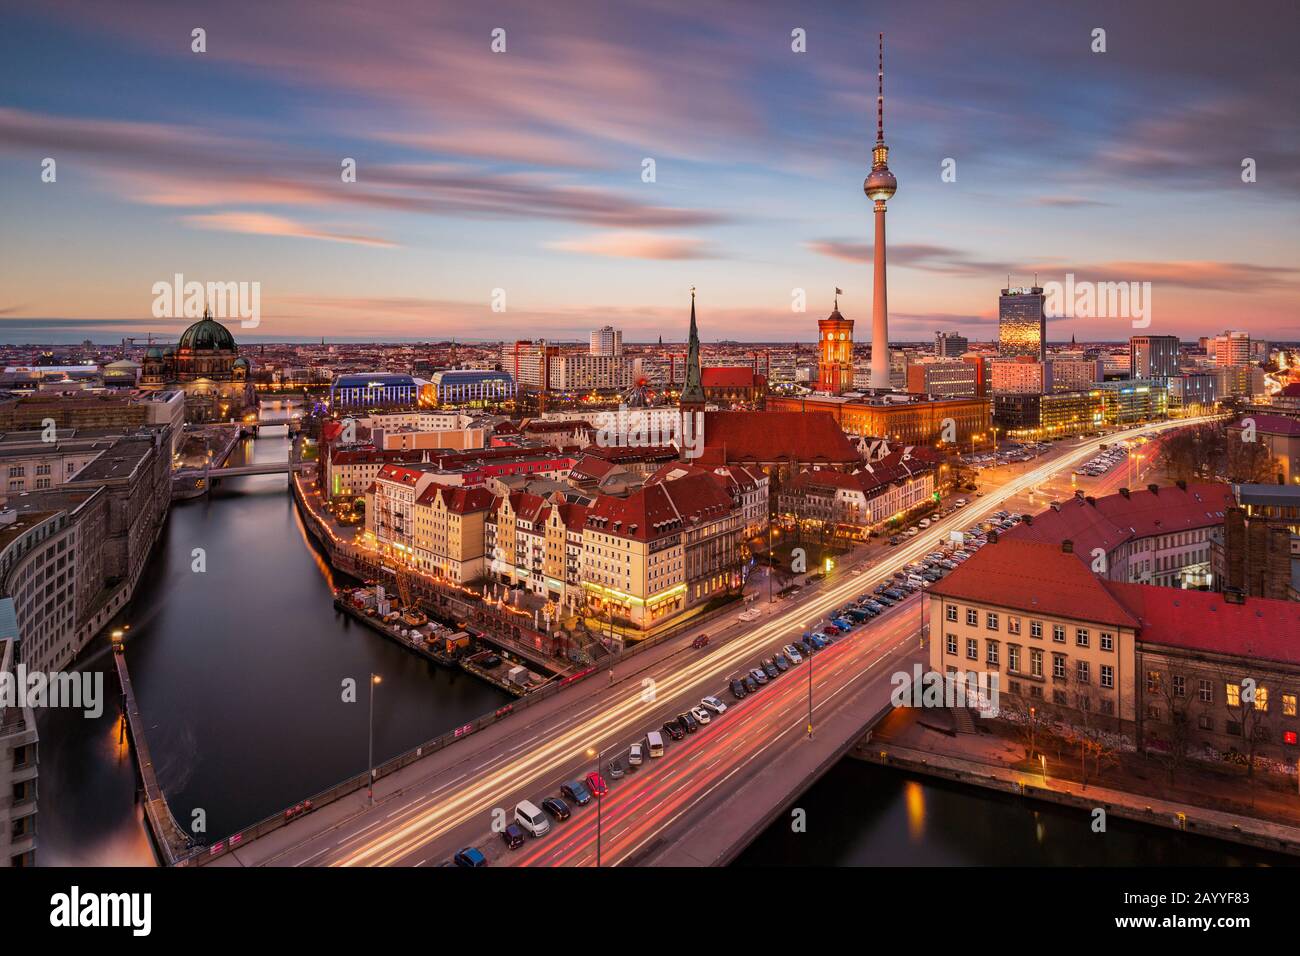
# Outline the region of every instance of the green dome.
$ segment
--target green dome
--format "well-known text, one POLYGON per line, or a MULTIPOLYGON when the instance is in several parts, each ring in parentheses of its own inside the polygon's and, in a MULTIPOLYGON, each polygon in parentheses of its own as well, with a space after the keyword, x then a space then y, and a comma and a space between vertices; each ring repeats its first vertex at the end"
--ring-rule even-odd
POLYGON ((236 345, 232 335, 225 327, 213 319, 206 317, 191 326, 181 335, 178 348, 199 351, 214 351, 218 350, 235 351, 236 345))
POLYGON ((153 359, 162 359, 162 353, 161 349, 155 346, 156 347, 149 347, 146 353, 146 358, 153 359))

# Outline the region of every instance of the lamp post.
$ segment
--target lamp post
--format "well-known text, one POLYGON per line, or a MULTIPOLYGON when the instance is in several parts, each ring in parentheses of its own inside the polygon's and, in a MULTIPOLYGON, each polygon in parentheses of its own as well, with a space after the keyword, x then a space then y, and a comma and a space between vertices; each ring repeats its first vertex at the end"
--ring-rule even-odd
POLYGON ((374 772, 373 749, 373 709, 375 692, 374 688, 381 682, 380 676, 371 672, 370 677, 369 704, 369 736, 368 759, 368 802, 373 806, 373 790, 374 772))
POLYGON ((809 676, 808 689, 808 721, 807 728, 809 740, 813 735, 813 653, 810 652, 808 660, 809 664, 808 672, 809 676))
MULTIPOLYGON (((598 791, 596 795, 597 805, 597 831, 596 864, 597 868, 601 867, 602 812, 603 802, 602 796, 598 791)), ((590 747, 587 752, 589 757, 594 757, 596 762, 596 774, 599 779, 602 759, 602 751, 590 747)))

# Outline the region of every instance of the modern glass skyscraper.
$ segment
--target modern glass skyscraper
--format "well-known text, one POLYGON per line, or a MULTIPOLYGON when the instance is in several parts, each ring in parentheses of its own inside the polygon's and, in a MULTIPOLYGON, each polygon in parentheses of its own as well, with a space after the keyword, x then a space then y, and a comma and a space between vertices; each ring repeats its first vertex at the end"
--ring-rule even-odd
POLYGON ((1177 336, 1167 335, 1156 335, 1152 336, 1134 336, 1130 338, 1130 378, 1141 379, 1153 378, 1166 379, 1178 374, 1179 368, 1179 340, 1177 336))
POLYGON ((999 302, 999 356, 1005 358, 1021 356, 1028 356, 1039 362, 1044 362, 1046 358, 1046 331, 1045 298, 1043 287, 1010 287, 1002 290, 999 302))

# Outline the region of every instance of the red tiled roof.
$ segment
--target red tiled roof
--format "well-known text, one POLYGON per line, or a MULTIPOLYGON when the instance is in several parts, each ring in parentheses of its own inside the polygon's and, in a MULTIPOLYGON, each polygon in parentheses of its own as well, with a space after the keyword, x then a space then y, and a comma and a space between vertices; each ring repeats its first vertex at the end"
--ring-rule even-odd
POLYGON ((1112 582, 1104 585, 1141 623, 1140 640, 1144 645, 1165 645, 1189 650, 1234 655, 1300 666, 1300 603, 1251 597, 1243 604, 1227 603, 1221 593, 1112 582))
POLYGON ((647 542, 678 533, 685 527, 704 521, 716 519, 732 511, 733 502, 718 476, 707 473, 696 473, 674 480, 645 486, 625 499, 601 494, 587 511, 586 526, 591 530, 647 542))
POLYGON ((1280 415, 1262 414, 1251 414, 1229 425, 1229 429, 1240 429, 1246 418, 1253 420, 1257 433, 1295 436, 1300 436, 1300 420, 1280 415))
POLYGON ((443 505, 449 511, 464 514, 488 510, 494 504, 494 495, 482 487, 447 486, 434 482, 420 496, 417 503, 431 505, 438 494, 443 495, 443 505))
POLYGON ((588 454, 579 460, 570 471, 569 477, 574 480, 579 480, 587 479, 598 480, 606 476, 617 467, 615 463, 603 458, 588 454))
POLYGON ((1075 553, 1082 559, 1098 547, 1107 553, 1126 541, 1220 525, 1226 509, 1234 503, 1231 486, 1217 483, 1190 484, 1185 491, 1177 486, 1160 487, 1156 493, 1149 490, 1132 491, 1129 495, 1115 494, 1096 499, 1091 503, 1079 496, 1060 503, 1033 517, 1032 524, 1023 522, 1007 533, 1003 540, 1034 540, 1057 544, 1066 539, 1073 541, 1075 553))
POLYGON ((584 450, 587 455, 618 463, 662 461, 677 458, 680 454, 677 448, 671 445, 641 446, 591 446, 584 450))
POLYGON ((703 388, 749 388, 755 385, 755 373, 751 366, 714 366, 701 368, 701 380, 703 388))
POLYGON ((726 462, 775 462, 782 461, 844 465, 861 463, 861 457, 853 444, 845 435, 831 414, 823 412, 708 411, 704 413, 703 440, 707 449, 720 451, 726 462))
POLYGON ((1059 546, 1041 542, 1004 538, 981 549, 949 575, 931 586, 930 593, 968 602, 1121 627, 1136 628, 1138 620, 1074 554, 1063 552, 1059 546))
POLYGON ((336 451, 331 453, 330 458, 331 464, 336 466, 341 465, 372 463, 420 463, 424 458, 424 452, 420 450, 387 450, 361 449, 357 450, 336 451))
POLYGON ((588 510, 586 506, 575 503, 564 503, 554 506, 555 512, 567 528, 580 529, 585 523, 588 510))
POLYGON ((413 487, 426 472, 390 464, 382 467, 378 473, 378 478, 408 485, 413 487))

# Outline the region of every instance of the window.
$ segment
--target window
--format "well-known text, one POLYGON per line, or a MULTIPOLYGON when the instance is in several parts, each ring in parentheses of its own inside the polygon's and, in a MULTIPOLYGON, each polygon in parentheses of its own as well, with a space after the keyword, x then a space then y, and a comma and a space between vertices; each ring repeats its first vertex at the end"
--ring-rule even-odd
POLYGON ((1090 683, 1090 665, 1088 661, 1079 659, 1076 663, 1076 678, 1079 683, 1090 683))
POLYGON ((946 634, 946 649, 948 654, 956 655, 958 651, 957 644, 957 638, 955 634, 946 634))
POLYGON ((956 622, 958 619, 957 607, 954 605, 946 605, 946 619, 952 622, 956 622))
POLYGON ((1212 686, 1211 681, 1207 679, 1199 679, 1199 700, 1204 703, 1213 703, 1212 686))
POLYGON ((1207 731, 1213 731, 1213 722, 1209 715, 1202 714, 1198 716, 1198 723, 1199 729, 1207 731))
POLYGON ((999 628, 999 614, 992 612, 986 612, 986 629, 997 631, 999 628))
POLYGON ((1100 649, 1104 651, 1112 651, 1114 648, 1114 635, 1109 632, 1100 632, 1100 649))
POLYGON ((1257 711, 1268 711, 1268 692, 1267 688, 1261 686, 1256 688, 1254 706, 1257 711))
POLYGON ((1156 671, 1148 671, 1146 683, 1147 692, 1154 694, 1160 692, 1160 672, 1156 671))
POLYGON ((1241 689, 1239 685, 1229 683, 1224 690, 1226 691, 1227 705, 1230 707, 1239 707, 1241 702, 1241 697, 1240 693, 1241 689))
POLYGON ((978 612, 972 608, 967 610, 966 617, 966 624, 969 626, 978 626, 978 612))
POLYGON ((1241 736, 1241 726, 1239 722, 1230 720, 1225 722, 1225 733, 1232 736, 1241 736))
POLYGON ((1176 675, 1172 677, 1172 683, 1174 695, 1179 698, 1186 697, 1186 681, 1184 676, 1176 675))
POLYGON ((1030 625, 1030 636, 1034 638, 1041 638, 1043 635, 1043 622, 1038 620, 1031 620, 1030 625))
POLYGON ((1056 679, 1066 679, 1067 675, 1066 670, 1066 656, 1054 653, 1053 658, 1053 677, 1056 679))
POLYGON ((1020 671, 1020 647, 1017 645, 1009 645, 1008 650, 1008 670, 1012 672, 1020 671))
POLYGON ((1055 704, 1063 706, 1067 704, 1067 696, 1065 692, 1060 690, 1053 690, 1053 701, 1055 704))
POLYGON ((978 660, 978 640, 974 638, 968 638, 966 644, 967 658, 971 660, 978 660))
POLYGON ((1076 645, 1080 647, 1089 647, 1090 643, 1090 637, 1089 630, 1085 628, 1076 628, 1076 645))
POLYGON ((1053 626, 1053 641, 1059 643, 1065 643, 1066 639, 1066 631, 1064 625, 1057 624, 1053 626))
POLYGON ((1043 652, 1038 649, 1031 649, 1031 675, 1038 678, 1043 678, 1043 652))
POLYGON ((987 642, 986 651, 986 660, 988 665, 992 667, 997 667, 999 663, 999 643, 991 640, 987 642))
POLYGON ((1114 688, 1114 671, 1112 665, 1103 664, 1100 668, 1100 685, 1104 688, 1114 688))
POLYGON ((1297 696, 1294 694, 1282 694, 1283 716, 1293 717, 1297 716, 1297 696))
POLYGON ((1041 686, 1037 684, 1032 684, 1030 687, 1030 697, 1041 699, 1043 696, 1043 690, 1041 686))
POLYGON ((1288 730, 1283 732, 1283 743, 1289 745, 1295 746, 1297 743, 1297 732, 1288 730))
POLYGON ((1104 698, 1100 702, 1100 713, 1104 715, 1113 715, 1114 711, 1114 704, 1112 700, 1104 698))

